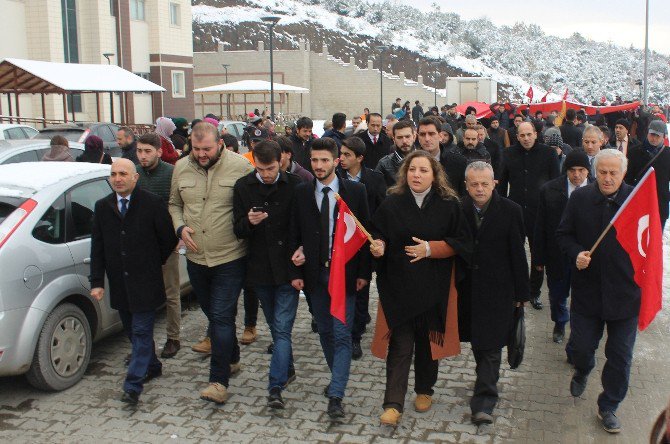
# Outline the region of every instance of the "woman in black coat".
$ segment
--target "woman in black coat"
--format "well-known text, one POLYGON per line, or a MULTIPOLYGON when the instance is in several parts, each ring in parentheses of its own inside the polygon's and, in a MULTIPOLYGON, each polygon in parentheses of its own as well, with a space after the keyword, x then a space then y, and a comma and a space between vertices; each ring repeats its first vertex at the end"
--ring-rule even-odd
MULTIPOLYGON (((416 381, 415 390, 417 394, 415 409, 421 413, 431 408, 433 389, 438 373, 438 359, 459 352, 454 306, 450 307, 453 315, 448 317, 449 301, 455 302, 455 294, 452 277, 456 255, 467 255, 470 243, 465 224, 456 193, 448 184, 445 173, 439 163, 425 151, 416 151, 407 156, 398 173, 398 181, 376 212, 373 219, 375 241, 371 245, 371 253, 379 259, 377 271, 380 307, 373 348, 379 349, 380 342, 388 341, 386 394, 383 406, 385 410, 381 418, 383 424, 396 425, 400 418, 407 389, 410 366, 414 354, 416 381)), ((374 354, 383 355, 384 350, 374 354)))
POLYGON ((89 135, 84 142, 85 146, 84 152, 76 158, 76 162, 81 162, 105 164, 112 164, 112 159, 108 153, 104 153, 104 145, 103 141, 100 137, 93 135, 89 135))

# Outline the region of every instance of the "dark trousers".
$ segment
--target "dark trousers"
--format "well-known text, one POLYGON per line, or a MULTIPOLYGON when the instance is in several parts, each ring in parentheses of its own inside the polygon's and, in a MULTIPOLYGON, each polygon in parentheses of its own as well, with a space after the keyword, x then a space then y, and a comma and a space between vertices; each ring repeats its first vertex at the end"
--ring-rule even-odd
POLYGON ((133 391, 137 393, 142 393, 144 379, 149 371, 154 372, 163 368, 155 353, 155 345, 153 337, 153 333, 155 318, 155 311, 132 313, 128 311, 119 310, 119 314, 126 334, 131 342, 132 348, 132 352, 126 378, 123 387, 123 391, 133 391))
MULTIPOLYGON (((551 320, 563 328, 570 319, 570 314, 567 302, 570 294, 571 284, 570 286, 571 266, 566 266, 562 279, 555 279, 547 275, 547 284, 549 291, 549 296, 551 315, 551 320)), ((572 352, 573 348, 572 343, 572 336, 571 334, 565 348, 567 356, 571 359, 572 352)))
POLYGON ((240 351, 236 336, 235 321, 237 310, 237 302, 244 282, 246 267, 246 258, 241 258, 236 260, 213 267, 203 266, 187 260, 187 269, 191 283, 203 311, 208 318, 212 353, 210 363, 210 371, 209 382, 216 382, 228 387, 230 372, 230 364, 239 361, 240 351))
MULTIPOLYGON (((530 280, 529 284, 530 288, 530 295, 531 299, 538 298, 540 297, 541 289, 544 279, 544 270, 537 270, 534 266, 530 266, 530 280)), ((532 234, 527 235, 529 243, 529 245, 532 252, 533 239, 532 234)), ((530 228, 532 229, 532 225, 530 228)))
POLYGON ((254 287, 248 284, 244 289, 243 301, 244 305, 244 327, 255 327, 257 324, 257 320, 259 308, 259 300, 256 294, 254 287))
POLYGON ((355 341, 360 342, 363 334, 365 333, 367 325, 370 319, 369 310, 369 296, 370 286, 368 284, 356 293, 355 312, 352 333, 352 340, 355 341))
POLYGON ((597 317, 584 316, 572 310, 571 315, 571 338, 573 349, 572 356, 576 371, 586 377, 595 366, 595 352, 598 347, 606 325, 608 335, 605 347, 606 362, 603 369, 601 378, 603 391, 598 398, 599 410, 615 412, 627 393, 629 382, 633 351, 637 330, 638 317, 636 316, 627 319, 617 320, 603 320, 597 317))
POLYGON ((480 412, 492 414, 498 400, 498 396, 497 383, 499 379, 499 373, 502 353, 501 349, 485 350, 473 349, 473 353, 476 361, 476 379, 473 396, 470 402, 471 410, 473 414, 480 412))
POLYGON ((433 387, 437 380, 439 364, 438 360, 433 360, 429 339, 429 333, 426 327, 420 323, 413 320, 392 329, 390 337, 386 366, 386 389, 383 408, 395 408, 402 413, 407 390, 409 374, 413 354, 414 356, 415 384, 415 393, 433 396, 433 387))

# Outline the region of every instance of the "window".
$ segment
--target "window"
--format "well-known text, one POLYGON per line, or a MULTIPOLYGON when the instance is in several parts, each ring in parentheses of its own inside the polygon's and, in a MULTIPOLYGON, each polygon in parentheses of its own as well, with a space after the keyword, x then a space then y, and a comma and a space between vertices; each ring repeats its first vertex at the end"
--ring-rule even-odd
POLYGON ((107 142, 111 143, 116 141, 116 137, 115 135, 110 128, 106 125, 101 125, 96 128, 95 132, 97 136, 101 138, 103 142, 107 142))
POLYGON ((22 129, 26 134, 27 138, 32 138, 36 136, 36 135, 40 133, 35 129, 28 127, 23 127, 22 129))
POLYGON ((76 5, 75 0, 61 0, 62 26, 62 30, 64 46, 64 63, 79 63, 78 52, 78 43, 77 26, 76 5))
POLYGON ((134 73, 138 76, 146 80, 151 80, 150 75, 151 77, 150 73, 134 73))
POLYGON ((185 80, 184 71, 172 71, 172 97, 185 97, 185 86, 184 84, 185 80))
POLYGON ((175 26, 180 26, 180 5, 177 3, 172 3, 172 1, 169 5, 170 19, 170 25, 175 26))
POLYGON ((99 200, 110 194, 111 188, 106 180, 96 180, 96 181, 85 183, 71 190, 69 194, 71 206, 72 226, 69 230, 70 236, 73 240, 77 240, 90 237, 92 230, 92 221, 95 203, 99 200))
POLYGON ((138 20, 143 21, 145 20, 145 0, 130 0, 130 18, 134 20, 138 20))
POLYGON ((28 151, 21 153, 17 154, 4 161, 3 164, 19 163, 26 162, 36 162, 40 159, 38 159, 36 151, 28 151))
POLYGON ((37 223, 32 232, 33 237, 43 242, 51 244, 58 244, 64 242, 65 236, 65 229, 64 225, 65 221, 65 202, 64 197, 62 194, 49 208, 37 223))
POLYGON ((26 139, 26 136, 22 129, 18 127, 14 127, 16 128, 10 128, 6 130, 4 130, 4 138, 7 140, 17 140, 26 139))

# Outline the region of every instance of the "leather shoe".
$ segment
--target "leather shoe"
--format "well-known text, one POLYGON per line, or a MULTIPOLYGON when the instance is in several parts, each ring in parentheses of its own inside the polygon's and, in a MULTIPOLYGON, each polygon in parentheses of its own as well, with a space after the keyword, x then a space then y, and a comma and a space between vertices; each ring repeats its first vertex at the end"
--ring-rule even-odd
POLYGON ((272 387, 269 392, 267 399, 267 406, 274 409, 284 409, 285 407, 284 401, 281 395, 281 387, 272 387))
POLYGON ((474 425, 492 424, 493 422, 493 418, 490 414, 483 412, 477 412, 472 415, 471 420, 474 425))
POLYGON ((535 298, 532 298, 531 300, 531 304, 534 309, 538 310, 542 310, 543 306, 542 301, 541 303, 540 298, 539 296, 535 298))
POLYGON ((125 356, 124 361, 124 365, 127 366, 128 366, 130 362, 132 357, 132 353, 129 353, 125 356))
POLYGON ((353 360, 357 360, 361 358, 363 354, 361 347, 360 341, 356 340, 352 340, 352 358, 353 360))
POLYGON ((581 396, 584 392, 586 387, 587 381, 587 376, 582 375, 576 371, 573 376, 570 383, 570 392, 573 397, 577 397, 581 396))
POLYGON ((330 384, 329 384, 324 388, 323 393, 323 394, 325 397, 329 397, 328 393, 330 388, 330 384))
POLYGON ((343 418, 345 414, 342 404, 342 400, 337 397, 330 397, 327 412, 328 416, 332 419, 336 419, 343 418))
POLYGON ((601 423, 605 431, 609 433, 615 434, 621 432, 621 424, 619 419, 615 416, 614 412, 609 411, 605 412, 598 410, 598 417, 601 421, 601 423))
POLYGON ((559 344, 563 342, 565 334, 565 328, 563 325, 555 324, 553 331, 553 342, 559 344))
POLYGON ((397 426, 401 418, 402 414, 397 409, 393 408, 387 408, 381 416, 380 419, 381 424, 390 426, 395 427, 397 426))
POLYGON ((312 332, 317 333, 318 333, 318 326, 316 321, 313 316, 312 318, 311 325, 312 332))
POLYGON ((161 358, 165 358, 165 359, 174 357, 180 349, 180 341, 171 339, 167 339, 165 344, 161 353, 161 358))
POLYGON ((124 392, 121 398, 121 401, 125 403, 133 405, 137 405, 139 400, 139 393, 136 392, 131 390, 127 390, 129 391, 124 391, 124 392))
POLYGON ((145 383, 151 381, 151 380, 159 377, 162 376, 162 367, 159 368, 155 370, 149 370, 145 376, 144 381, 145 383))
POLYGON ((267 354, 273 354, 274 350, 274 343, 272 342, 268 345, 267 350, 267 354))

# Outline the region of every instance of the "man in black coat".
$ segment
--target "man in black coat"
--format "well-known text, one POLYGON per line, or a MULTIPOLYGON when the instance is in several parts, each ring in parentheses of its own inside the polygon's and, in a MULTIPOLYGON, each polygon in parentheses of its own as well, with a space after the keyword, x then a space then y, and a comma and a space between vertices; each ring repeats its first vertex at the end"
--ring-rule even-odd
POLYGON ((313 121, 308 117, 303 116, 296 121, 296 130, 290 137, 293 144, 293 151, 292 160, 297 163, 311 173, 310 156, 310 148, 314 138, 312 131, 313 129, 313 121))
POLYGON ((365 185, 337 177, 335 170, 339 161, 337 146, 332 139, 322 138, 313 142, 311 152, 311 162, 316 180, 312 183, 302 183, 295 188, 295 200, 300 205, 294 205, 289 237, 289 251, 295 252, 289 265, 289 276, 295 290, 303 290, 310 295, 313 313, 317 323, 321 344, 331 375, 331 380, 325 391, 329 399, 327 412, 330 418, 336 419, 344 417, 342 402, 348 380, 352 354, 352 343, 351 330, 354 318, 356 293, 369 283, 371 275, 369 248, 362 248, 346 265, 346 324, 330 314, 330 298, 328 290, 331 252, 336 219, 335 212, 337 201, 334 194, 338 194, 363 225, 368 224, 369 214, 365 185))
POLYGON ((393 151, 380 159, 374 170, 382 174, 387 187, 395 186, 397 172, 405 157, 415 149, 416 131, 415 125, 410 120, 401 120, 394 125, 392 129, 393 141, 394 139, 393 151))
POLYGON ((575 126, 575 122, 576 113, 574 109, 568 109, 566 112, 565 119, 563 123, 560 127, 561 135, 564 142, 568 144, 574 149, 579 149, 582 145, 582 132, 575 126))
POLYGON ((459 294, 459 328, 462 340, 471 342, 476 362, 477 377, 471 402, 472 422, 478 425, 493 422, 492 413, 498 399, 497 384, 503 347, 507 345, 507 340, 513 327, 514 309, 529 300, 528 269, 524 246, 525 232, 521 207, 512 201, 499 196, 495 189, 493 168, 488 162, 476 161, 468 165, 466 172, 466 187, 468 194, 463 200, 462 205, 466 220, 474 240, 474 249, 466 279, 459 294))
MULTIPOLYGON (((566 157, 564 164, 566 173, 544 184, 540 190, 539 202, 534 231, 534 240, 532 252, 532 266, 538 271, 546 270, 551 314, 551 320, 555 323, 553 333, 553 342, 562 343, 565 333, 565 326, 569 319, 569 313, 567 303, 570 291, 570 261, 559 249, 556 239, 556 232, 562 217, 566 205, 570 196, 575 189, 585 186, 592 181, 589 173, 590 165, 587 155, 581 151, 571 151, 566 157)), ((566 347, 568 361, 572 363, 571 352, 572 347, 569 342, 566 347)))
POLYGON ((473 128, 466 128, 463 133, 463 140, 459 142, 455 150, 456 153, 462 155, 467 161, 469 163, 476 161, 483 161, 491 164, 491 155, 482 143, 479 142, 478 132, 473 128))
MULTIPOLYGON (((498 191, 504 197, 508 197, 523 208, 525 229, 531 249, 533 244, 533 232, 539 199, 539 190, 546 182, 559 176, 559 163, 557 154, 555 150, 537 141, 537 134, 533 124, 529 122, 522 122, 517 129, 517 143, 503 152, 502 169, 499 180, 498 191)), ((531 267, 530 276, 530 287, 531 303, 535 309, 541 309, 540 292, 543 280, 543 273, 531 267)))
POLYGON ((629 134, 631 125, 630 121, 624 118, 619 118, 614 125, 614 137, 611 141, 611 145, 615 148, 627 155, 628 149, 634 147, 641 145, 640 141, 633 135, 629 134))
MULTIPOLYGON (((386 185, 382 174, 363 165, 365 153, 365 145, 360 138, 353 137, 345 139, 341 147, 340 152, 339 175, 344 178, 365 185, 369 210, 369 214, 373 215, 386 196, 386 185)), ((367 325, 371 320, 369 312, 369 285, 357 292, 356 305, 352 335, 352 359, 357 360, 362 357, 361 339, 367 325)))
POLYGON ((442 149, 440 144, 441 140, 441 131, 442 125, 439 118, 432 116, 421 118, 418 129, 418 138, 421 149, 428 152, 437 160, 438 160, 444 169, 451 187, 457 192, 459 196, 463 196, 465 192, 464 187, 464 173, 467 165, 467 161, 462 155, 455 153, 449 149, 442 149))
POLYGON ((609 230, 593 254, 589 251, 634 188, 623 182, 627 163, 623 153, 613 149, 606 149, 597 154, 595 161, 596 171, 596 182, 576 190, 569 199, 561 222, 556 232, 558 245, 571 262, 571 327, 572 357, 575 368, 569 390, 574 397, 581 396, 586 387, 588 375, 595 366, 595 354, 606 325, 607 337, 605 348, 606 361, 602 373, 603 391, 598 398, 598 415, 605 430, 611 433, 618 433, 621 427, 619 419, 614 414, 627 392, 640 307, 640 289, 634 279, 634 272, 630 258, 616 239, 616 229, 609 230))
POLYGON ((137 143, 135 135, 131 129, 127 127, 120 127, 116 134, 116 140, 119 145, 121 149, 122 153, 121 157, 127 159, 131 160, 135 165, 139 164, 137 153, 137 143))
POLYGON ((233 192, 233 214, 235 235, 240 239, 248 239, 246 287, 251 287, 259 299, 272 335, 274 347, 269 372, 268 407, 284 409, 284 401, 281 394, 284 387, 295 378, 291 336, 298 305, 298 291, 291 286, 288 274, 288 266, 290 255, 288 247, 288 232, 295 187, 302 182, 298 176, 282 171, 280 167, 282 149, 277 142, 266 140, 258 143, 254 149, 255 171, 237 180, 233 192))
POLYGON ((391 152, 392 141, 382 130, 382 116, 377 113, 371 113, 368 117, 368 130, 357 133, 355 136, 362 139, 366 146, 366 155, 364 161, 366 167, 374 169, 381 158, 387 155, 391 152))
POLYGON ((414 122, 415 126, 423 116, 424 114, 423 109, 421 105, 419 100, 415 100, 415 105, 412 109, 411 113, 412 121, 414 122))
POLYGON ((323 133, 322 137, 327 137, 333 139, 336 143, 339 149, 341 147, 342 143, 346 137, 344 133, 346 126, 346 114, 338 112, 332 115, 332 121, 333 127, 323 133))
POLYGON ((648 133, 647 137, 642 145, 634 145, 630 146, 627 153, 627 157, 629 162, 625 180, 630 185, 636 185, 650 167, 654 167, 656 176, 657 193, 662 227, 664 227, 669 214, 670 192, 669 188, 670 182, 670 150, 664 144, 664 139, 667 135, 667 127, 665 123, 660 120, 654 120, 649 125, 648 133))
POLYGON ((501 161, 502 155, 502 145, 499 144, 490 137, 486 129, 483 125, 479 124, 474 127, 477 131, 478 137, 478 142, 483 145, 488 152, 490 156, 490 162, 494 170, 494 173, 497 178, 500 174, 501 161))
POLYGON ((156 356, 153 332, 156 311, 166 300, 162 271, 162 266, 176 247, 177 241, 166 205, 160 197, 136 187, 138 177, 133 162, 127 159, 118 159, 112 164, 110 180, 114 193, 96 202, 93 221, 91 244, 91 296, 100 301, 104 295, 104 279, 106 274, 109 282, 111 307, 118 310, 125 330, 132 344, 132 353, 123 389, 122 402, 137 404, 145 382, 162 374, 162 365, 156 356))

